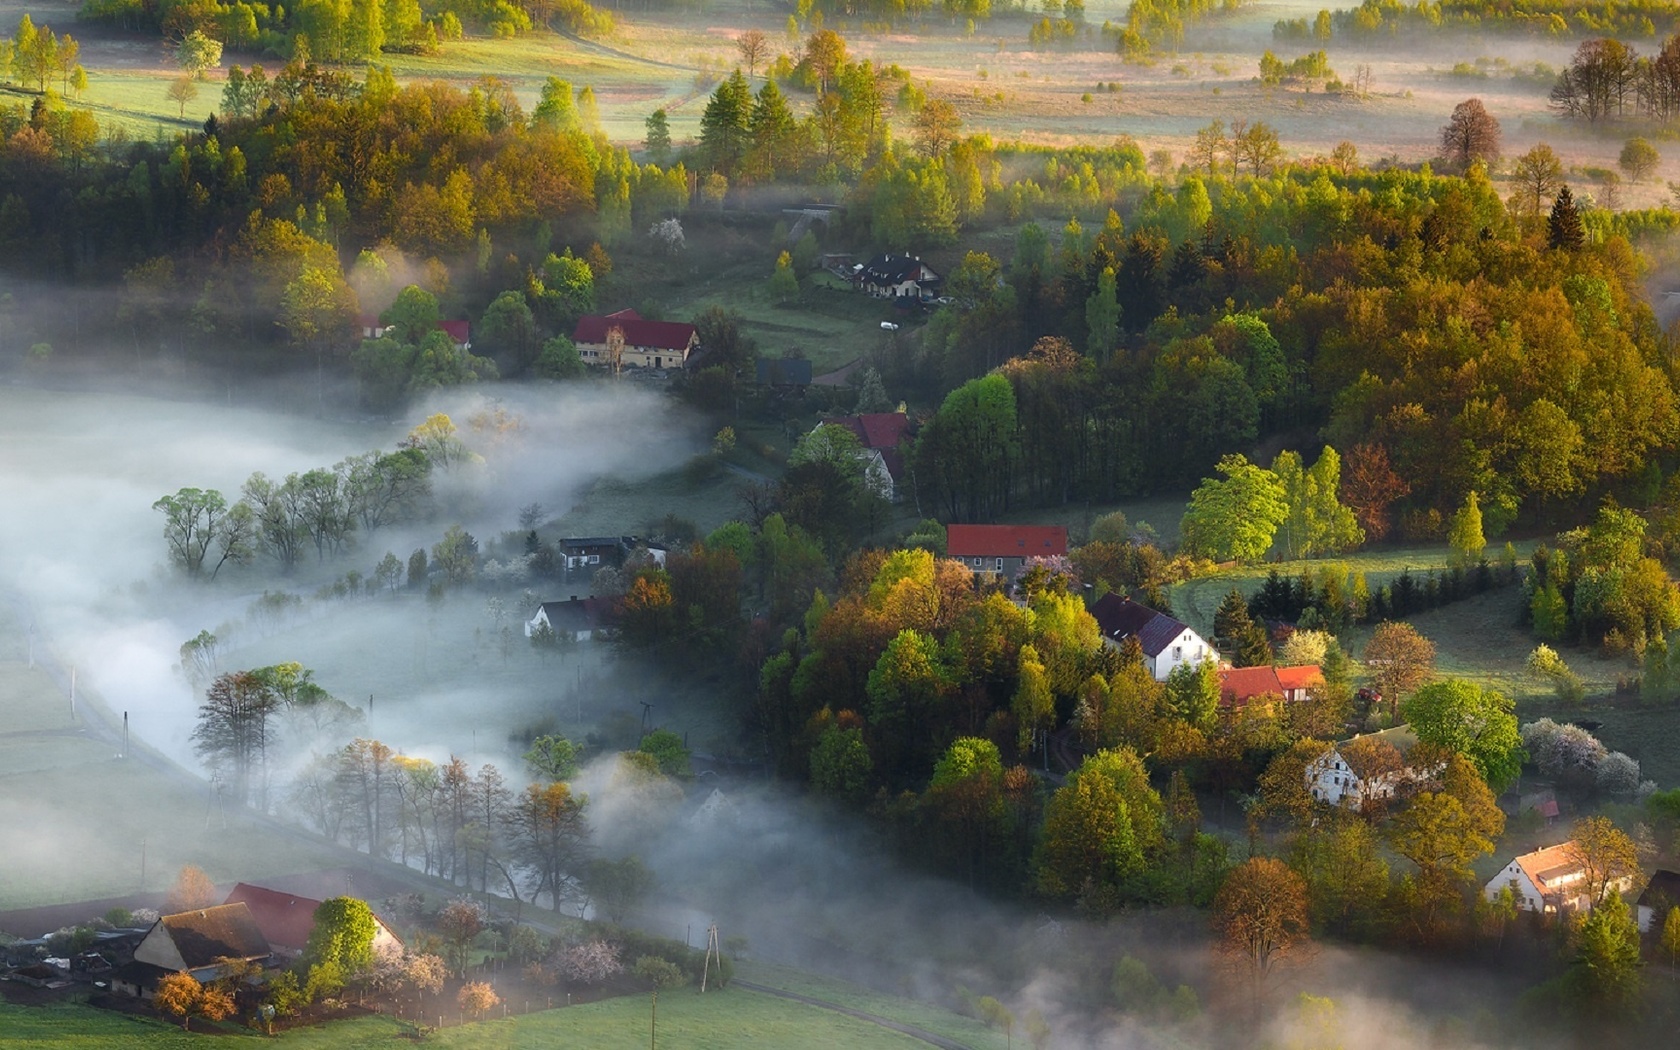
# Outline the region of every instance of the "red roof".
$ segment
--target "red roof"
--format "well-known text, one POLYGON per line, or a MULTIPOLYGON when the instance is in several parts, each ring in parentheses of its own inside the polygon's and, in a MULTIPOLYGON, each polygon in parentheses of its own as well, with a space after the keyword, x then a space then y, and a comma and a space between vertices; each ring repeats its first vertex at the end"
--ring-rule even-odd
POLYGON ((587 315, 580 318, 574 331, 573 341, 577 344, 605 344, 609 329, 616 326, 622 329, 626 346, 633 348, 653 348, 681 352, 689 347, 695 336, 695 327, 691 324, 675 322, 651 321, 643 319, 631 308, 606 315, 587 315))
POLYGON ((447 320, 438 322, 438 328, 447 333, 455 344, 460 345, 469 343, 470 328, 468 320, 447 320))
POLYGON ((1255 699, 1267 695, 1283 696, 1284 688, 1275 669, 1269 665, 1255 667, 1221 668, 1219 672, 1221 683, 1221 705, 1228 707, 1242 706, 1255 699))
POLYGON ((314 923, 314 913, 321 901, 279 892, 239 882, 226 900, 225 904, 244 903, 249 910, 258 928, 272 946, 300 952, 305 946, 314 923))
POLYGON ((826 425, 837 425, 845 427, 855 434, 865 448, 883 450, 896 449, 908 434, 910 423, 908 416, 902 413, 894 412, 825 418, 821 422, 826 425))
POLYGON ((1297 665, 1275 668, 1276 676, 1284 691, 1309 690, 1324 685, 1325 681, 1319 665, 1297 665))
POLYGON ((1067 528, 1063 526, 953 525, 947 526, 947 554, 951 557, 1016 557, 1020 558, 1062 556, 1067 553, 1067 528))

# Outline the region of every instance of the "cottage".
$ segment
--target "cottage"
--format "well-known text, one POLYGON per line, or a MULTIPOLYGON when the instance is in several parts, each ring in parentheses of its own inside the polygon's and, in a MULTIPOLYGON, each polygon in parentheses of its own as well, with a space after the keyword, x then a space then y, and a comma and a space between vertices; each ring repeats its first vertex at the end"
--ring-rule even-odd
POLYGON ((262 963, 270 959, 273 951, 246 904, 239 902, 164 916, 157 921, 134 952, 134 961, 172 972, 185 970, 201 981, 216 979, 226 974, 216 960, 225 958, 262 963))
MULTIPOLYGON (((242 883, 238 883, 223 904, 244 904, 264 937, 277 954, 295 956, 302 954, 314 925, 315 912, 323 901, 242 883)), ((401 940, 375 915, 374 949, 385 945, 401 947, 401 940)))
POLYGON ((995 574, 1007 580, 1014 580, 1030 558, 1064 557, 1067 552, 1067 531, 1065 526, 953 525, 947 526, 947 557, 967 563, 977 574, 995 574))
POLYGON ((603 597, 580 598, 572 595, 567 601, 544 602, 526 623, 524 631, 526 637, 532 637, 546 626, 557 637, 577 642, 590 640, 598 635, 604 637, 610 633, 616 622, 616 606, 612 599, 603 597))
POLYGON ((1637 901, 1636 914, 1638 929, 1642 932, 1661 931, 1672 908, 1680 907, 1680 872, 1664 869, 1655 871, 1637 901))
POLYGON ((907 474, 902 447, 909 439, 911 424, 906 413, 894 412, 823 418, 818 426, 841 426, 857 437, 864 451, 864 476, 872 491, 888 501, 896 501, 902 496, 901 485, 907 474))
POLYGON ((1238 710, 1254 703, 1268 700, 1283 701, 1283 688, 1275 668, 1270 665, 1238 668, 1222 667, 1218 671, 1221 685, 1220 708, 1227 710, 1238 710))
MULTIPOLYGON (((1484 895, 1492 900, 1507 886, 1513 889, 1518 907, 1524 910, 1550 914, 1590 911, 1593 904, 1586 887, 1587 874, 1572 840, 1515 857, 1484 887, 1484 895)), ((1625 891, 1631 887, 1631 879, 1625 877, 1612 882, 1608 888, 1625 891)))
POLYGON ((585 315, 579 319, 574 329, 573 340, 582 361, 586 364, 605 367, 615 371, 621 368, 681 369, 700 341, 693 324, 645 320, 632 308, 605 315, 585 315), (615 362, 611 345, 614 331, 622 338, 615 362))
POLYGON ((556 554, 566 571, 582 570, 593 572, 604 564, 611 566, 621 564, 626 547, 625 539, 620 537, 576 537, 562 539, 558 542, 556 554))
POLYGON ((1110 592, 1091 605, 1090 612, 1097 622, 1105 644, 1120 649, 1128 638, 1136 638, 1142 648, 1146 666, 1157 681, 1165 681, 1176 667, 1185 665, 1194 666, 1220 659, 1217 651, 1189 627, 1175 618, 1116 594, 1110 592))
POLYGON ((1363 734, 1338 743, 1307 765, 1305 775, 1308 788, 1313 797, 1333 805, 1354 809, 1391 800, 1403 789, 1419 785, 1439 769, 1420 770, 1409 766, 1405 760, 1417 743, 1417 738, 1409 726, 1401 725, 1377 733, 1363 734))
MULTIPOLYGON (((439 320, 435 327, 449 336, 452 343, 456 349, 464 352, 470 350, 470 324, 466 319, 458 320, 439 320)), ((363 314, 356 317, 356 327, 363 339, 375 339, 383 337, 393 326, 384 324, 377 315, 363 314)))
POLYGON ((879 298, 929 300, 936 298, 942 285, 942 277, 917 256, 884 254, 875 257, 856 271, 859 287, 869 295, 879 298))

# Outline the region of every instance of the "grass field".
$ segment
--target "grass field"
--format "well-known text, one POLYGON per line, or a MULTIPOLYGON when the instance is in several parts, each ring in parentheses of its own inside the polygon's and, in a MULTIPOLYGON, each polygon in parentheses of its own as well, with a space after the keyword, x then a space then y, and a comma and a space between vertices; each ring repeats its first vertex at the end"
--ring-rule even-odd
MULTIPOLYGON (((928 1045, 871 1023, 815 1007, 737 988, 701 994, 693 987, 663 993, 658 1004, 658 1043, 661 1047, 726 1050, 748 1046, 771 1047, 820 1046, 836 1050, 899 1050, 928 1045)), ((441 1029, 424 1042, 448 1050, 544 1050, 557 1046, 582 1046, 597 1050, 639 1050, 649 1039, 649 1000, 637 994, 573 1007, 441 1029)), ((8 1047, 49 1047, 79 1050, 102 1050, 142 1046, 163 1049, 203 1045, 203 1037, 157 1021, 129 1017, 84 1006, 22 1007, 0 1002, 0 1040, 8 1047)), ((284 1032, 283 1043, 298 1050, 353 1050, 411 1044, 401 1023, 382 1016, 284 1032)), ((976 1050, 990 1050, 993 1041, 976 1042, 976 1050)), ((266 1037, 251 1033, 243 1037, 266 1042, 266 1037)), ((946 1014, 950 1023, 967 1020, 946 1014)))
POLYGON ((764 963, 740 962, 735 970, 739 978, 769 987, 809 996, 913 1025, 964 1043, 976 1050, 989 1050, 1006 1042, 999 1033, 974 1018, 964 1016, 918 1001, 869 990, 837 979, 764 963))

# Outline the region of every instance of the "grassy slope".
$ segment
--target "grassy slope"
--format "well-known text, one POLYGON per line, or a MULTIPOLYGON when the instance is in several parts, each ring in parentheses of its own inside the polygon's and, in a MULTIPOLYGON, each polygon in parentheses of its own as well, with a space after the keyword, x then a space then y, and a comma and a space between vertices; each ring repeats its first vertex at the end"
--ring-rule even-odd
POLYGON ((1004 1044, 1000 1034, 976 1019, 956 1014, 922 1002, 881 993, 836 979, 765 963, 744 962, 736 964, 737 977, 770 987, 809 996, 913 1025, 964 1043, 978 1050, 1004 1044))
MULTIPOLYGON (((899 1049, 927 1045, 875 1025, 815 1007, 737 989, 703 995, 691 988, 664 993, 659 1000, 658 1042, 665 1047, 708 1048, 822 1046, 836 1050, 899 1049)), ((465 1050, 533 1050, 557 1046, 586 1046, 596 1050, 636 1050, 648 1040, 649 1002, 637 995, 563 1009, 445 1029, 427 1040, 428 1045, 465 1050)), ((51 1047, 66 1050, 103 1050, 139 1046, 165 1048, 199 1046, 201 1037, 155 1021, 132 1018, 74 1004, 44 1008, 20 1007, 0 1002, 0 1030, 8 1047, 51 1047)), ((402 1044, 402 1026, 386 1017, 375 1017, 286 1032, 285 1045, 302 1050, 353 1050, 402 1044)), ((953 1023, 966 1020, 945 1014, 953 1023)))

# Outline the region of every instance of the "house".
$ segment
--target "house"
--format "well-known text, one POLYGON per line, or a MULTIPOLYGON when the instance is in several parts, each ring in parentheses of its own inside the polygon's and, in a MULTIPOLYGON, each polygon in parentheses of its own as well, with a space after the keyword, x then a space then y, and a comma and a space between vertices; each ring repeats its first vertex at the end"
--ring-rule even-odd
MULTIPOLYGON (((321 905, 322 901, 239 882, 223 904, 244 904, 264 937, 277 954, 296 956, 302 954, 314 925, 315 910, 321 905)), ((375 915, 375 933, 373 945, 376 949, 385 944, 400 947, 402 941, 375 915)))
POLYGON ((163 916, 153 926, 134 952, 134 962, 157 967, 170 972, 187 971, 202 982, 224 976, 224 969, 215 961, 223 957, 245 961, 266 962, 274 953, 246 904, 239 902, 163 916))
MULTIPOLYGON (((1576 855, 1575 845, 1572 840, 1515 857, 1484 887, 1484 895, 1492 900, 1508 885, 1514 890, 1518 908, 1550 915, 1591 909, 1592 905, 1585 883, 1588 874, 1576 855)), ((1625 877, 1613 882, 1609 887, 1625 892, 1633 881, 1625 877)))
POLYGON ((1177 619, 1110 592, 1091 605, 1090 612, 1097 622, 1105 644, 1119 649, 1128 638, 1136 638, 1142 648, 1146 665, 1156 680, 1165 681, 1176 667, 1184 665, 1197 666, 1207 661, 1219 661, 1218 652, 1189 627, 1177 619))
POLYGON ((1322 687, 1325 681, 1321 668, 1317 665, 1278 666, 1275 670, 1285 701, 1293 703, 1309 700, 1313 691, 1322 687))
MULTIPOLYGON (((470 323, 466 320, 441 320, 437 322, 437 329, 446 333, 457 350, 465 351, 470 350, 470 323)), ((356 317, 355 325, 363 339, 378 339, 387 333, 393 326, 384 324, 377 315, 361 314, 356 317)))
POLYGON ((813 381, 813 366, 809 359, 792 357, 772 358, 761 357, 756 360, 754 381, 757 385, 782 388, 810 386, 813 381))
POLYGON ((585 364, 607 367, 614 370, 627 367, 663 369, 680 369, 700 342, 695 327, 686 323, 645 320, 632 308, 605 315, 585 315, 579 319, 574 329, 573 340, 580 357, 585 364), (616 365, 609 350, 609 334, 615 331, 622 335, 622 345, 616 365))
POLYGON ((556 545, 556 555, 567 571, 584 570, 592 572, 604 565, 621 565, 626 545, 621 537, 578 537, 561 539, 556 545))
POLYGON ((1401 790, 1421 783, 1439 770, 1418 770, 1407 765, 1405 760, 1417 743, 1417 738, 1408 725, 1401 725, 1376 733, 1362 734, 1336 744, 1306 766, 1305 775, 1308 788, 1313 797, 1333 805, 1354 809, 1393 799, 1401 790))
POLYGON ((613 600, 605 597, 580 598, 572 595, 567 601, 542 602, 531 619, 526 622, 524 633, 529 638, 546 626, 557 636, 576 642, 590 640, 598 634, 603 636, 610 633, 616 622, 616 608, 613 600))
POLYGON ((862 290, 873 297, 894 299, 931 300, 937 297, 942 283, 942 277, 916 256, 883 254, 875 257, 855 271, 855 279, 862 290))
POLYGON ((1283 688, 1275 668, 1270 665, 1238 668, 1222 667, 1218 671, 1221 685, 1220 708, 1228 710, 1237 710, 1268 697, 1280 701, 1284 698, 1283 688))
POLYGON ((1067 531, 1065 526, 953 525, 947 526, 947 557, 967 563, 977 574, 991 573, 1012 581, 1020 573, 1028 559, 1065 556, 1067 552, 1067 531))
POLYGON ((1655 871, 1637 901, 1636 914, 1638 928, 1642 933, 1654 930, 1661 931, 1672 908, 1680 907, 1680 872, 1664 869, 1655 871))
POLYGON ((896 501, 902 494, 899 488, 906 476, 903 446, 909 439, 911 423, 906 413, 894 412, 823 418, 818 426, 836 425, 847 429, 857 437, 866 454, 864 458, 864 475, 873 492, 890 501, 896 501))

